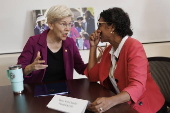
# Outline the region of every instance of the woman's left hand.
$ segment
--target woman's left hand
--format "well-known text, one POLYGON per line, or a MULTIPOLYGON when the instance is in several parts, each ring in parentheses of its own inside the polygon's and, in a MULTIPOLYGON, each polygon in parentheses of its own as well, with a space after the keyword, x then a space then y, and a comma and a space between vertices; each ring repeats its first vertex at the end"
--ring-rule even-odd
POLYGON ((112 107, 113 107, 113 102, 111 98, 112 97, 100 97, 102 98, 98 98, 92 103, 87 107, 87 109, 96 113, 102 113, 106 111, 112 107))

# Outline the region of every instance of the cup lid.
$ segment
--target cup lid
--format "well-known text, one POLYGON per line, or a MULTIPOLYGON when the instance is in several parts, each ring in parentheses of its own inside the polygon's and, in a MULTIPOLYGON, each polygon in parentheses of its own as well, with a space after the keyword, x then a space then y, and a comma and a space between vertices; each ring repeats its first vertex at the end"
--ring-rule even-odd
POLYGON ((20 69, 21 67, 21 65, 19 64, 15 65, 13 65, 9 66, 10 71, 11 70, 20 69))

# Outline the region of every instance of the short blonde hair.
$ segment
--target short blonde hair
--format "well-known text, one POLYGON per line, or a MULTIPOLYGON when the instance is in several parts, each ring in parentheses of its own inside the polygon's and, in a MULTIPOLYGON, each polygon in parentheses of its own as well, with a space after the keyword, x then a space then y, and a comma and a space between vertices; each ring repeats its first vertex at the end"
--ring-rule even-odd
POLYGON ((48 10, 47 15, 47 23, 53 23, 57 21, 66 17, 67 17, 71 16, 73 20, 73 14, 71 10, 69 10, 71 9, 63 5, 55 5, 57 6, 53 6, 48 10))

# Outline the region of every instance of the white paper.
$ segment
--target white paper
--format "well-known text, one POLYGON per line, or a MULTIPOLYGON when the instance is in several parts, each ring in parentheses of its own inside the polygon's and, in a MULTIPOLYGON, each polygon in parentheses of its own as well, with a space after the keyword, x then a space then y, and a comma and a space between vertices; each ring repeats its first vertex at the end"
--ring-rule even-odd
POLYGON ((68 97, 59 95, 55 95, 52 99, 48 104, 47 106, 48 108, 60 111, 67 113, 84 113, 88 104, 89 104, 89 101, 88 100, 84 100, 75 98, 68 97))

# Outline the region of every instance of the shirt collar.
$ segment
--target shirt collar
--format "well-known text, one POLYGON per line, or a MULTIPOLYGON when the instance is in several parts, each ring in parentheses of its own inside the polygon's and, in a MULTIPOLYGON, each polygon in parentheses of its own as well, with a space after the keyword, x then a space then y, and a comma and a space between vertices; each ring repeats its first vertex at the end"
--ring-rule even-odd
POLYGON ((129 36, 125 36, 124 39, 123 37, 117 49, 116 48, 116 52, 112 46, 112 48, 109 53, 112 55, 114 55, 117 59, 123 46, 128 37, 129 36))

